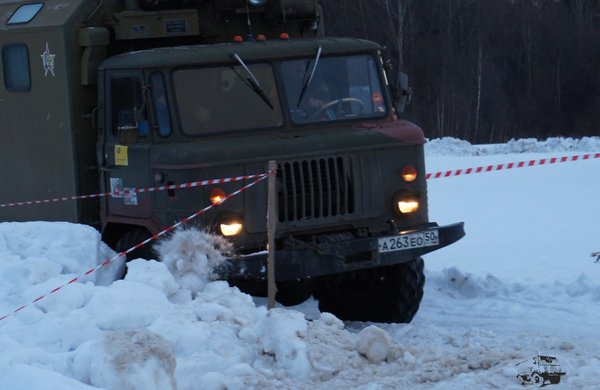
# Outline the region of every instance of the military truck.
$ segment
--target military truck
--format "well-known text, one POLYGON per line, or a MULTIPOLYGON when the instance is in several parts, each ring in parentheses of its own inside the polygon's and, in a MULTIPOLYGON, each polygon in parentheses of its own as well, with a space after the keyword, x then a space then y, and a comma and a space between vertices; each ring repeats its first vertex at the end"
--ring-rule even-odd
MULTIPOLYGON (((49 220, 83 223, 98 227, 105 242, 121 252, 238 189, 243 183, 229 182, 211 186, 173 189, 176 184, 265 173, 270 159, 277 162, 276 184, 277 216, 275 257, 279 302, 297 304, 314 294, 319 300, 321 310, 330 311, 344 319, 407 323, 415 316, 423 294, 424 276, 422 255, 455 242, 464 235, 463 223, 439 226, 428 219, 423 130, 397 115, 407 99, 407 87, 388 76, 380 45, 361 39, 326 37, 320 7, 316 0, 66 0, 26 1, 0 0, 0 35, 2 79, 0 90, 0 179, 3 184, 0 203, 92 194, 111 194, 66 202, 0 208, 1 221, 49 220), (142 192, 137 189, 170 186, 166 191, 142 192)), ((236 250, 222 276, 250 292, 262 293, 266 284, 267 210, 267 185, 257 185, 197 218, 197 224, 232 241, 236 250)), ((148 249, 140 248, 136 256, 152 257, 148 249)))

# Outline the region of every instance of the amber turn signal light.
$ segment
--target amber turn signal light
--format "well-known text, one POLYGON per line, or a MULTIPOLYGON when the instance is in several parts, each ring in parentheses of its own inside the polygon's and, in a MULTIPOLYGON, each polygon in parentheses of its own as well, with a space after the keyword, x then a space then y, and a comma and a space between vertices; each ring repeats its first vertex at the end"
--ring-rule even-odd
POLYGON ((226 196, 226 193, 220 188, 214 188, 210 193, 210 202, 213 204, 217 204, 221 203, 225 200, 226 196))
POLYGON ((406 182, 411 182, 417 179, 417 171, 415 167, 411 165, 406 165, 402 170, 402 179, 406 182))

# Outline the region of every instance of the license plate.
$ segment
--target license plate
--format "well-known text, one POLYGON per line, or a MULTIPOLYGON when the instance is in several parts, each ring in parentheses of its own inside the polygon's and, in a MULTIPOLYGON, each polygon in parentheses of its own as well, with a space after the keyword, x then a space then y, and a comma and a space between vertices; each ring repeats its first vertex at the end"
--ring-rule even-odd
POLYGON ((410 249, 438 245, 439 243, 438 229, 428 230, 428 231, 412 233, 394 236, 383 237, 378 239, 378 247, 379 253, 391 252, 410 249))

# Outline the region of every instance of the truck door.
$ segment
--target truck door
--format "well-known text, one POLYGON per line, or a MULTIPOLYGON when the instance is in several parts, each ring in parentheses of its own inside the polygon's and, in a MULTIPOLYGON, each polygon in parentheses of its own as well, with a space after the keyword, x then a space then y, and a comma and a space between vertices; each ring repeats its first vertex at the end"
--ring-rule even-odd
POLYGON ((149 156, 151 145, 151 135, 148 117, 148 106, 145 100, 143 76, 142 72, 130 71, 126 72, 108 71, 105 78, 105 104, 106 110, 105 127, 103 179, 107 188, 112 194, 107 203, 108 216, 120 216, 136 218, 150 218, 152 214, 151 193, 140 193, 134 190, 151 186, 151 171, 149 161, 149 156))

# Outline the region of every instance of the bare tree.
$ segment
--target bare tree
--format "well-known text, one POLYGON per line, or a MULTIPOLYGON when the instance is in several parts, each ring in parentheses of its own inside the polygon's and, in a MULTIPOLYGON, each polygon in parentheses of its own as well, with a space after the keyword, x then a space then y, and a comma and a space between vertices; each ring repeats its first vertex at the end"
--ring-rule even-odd
POLYGON ((413 90, 413 102, 404 114, 424 128, 428 137, 451 136, 462 137, 475 142, 501 142, 513 137, 530 137, 600 135, 600 73, 598 67, 600 56, 600 0, 521 0, 517 1, 497 0, 320 0, 324 8, 329 33, 333 35, 350 35, 374 40, 387 47, 388 55, 398 69, 409 74, 413 90))

